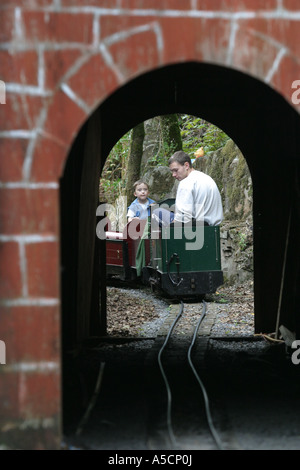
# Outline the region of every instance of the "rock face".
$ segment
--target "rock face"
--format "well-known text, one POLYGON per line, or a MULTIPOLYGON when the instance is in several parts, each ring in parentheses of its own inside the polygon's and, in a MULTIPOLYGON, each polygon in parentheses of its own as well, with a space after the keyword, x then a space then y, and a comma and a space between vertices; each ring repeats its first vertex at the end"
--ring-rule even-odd
POLYGON ((149 185, 150 195, 151 198, 158 202, 161 200, 168 198, 175 198, 177 190, 178 185, 178 181, 173 178, 169 169, 167 166, 158 166, 149 171, 143 176, 149 185))
POLYGON ((221 248, 221 262, 225 280, 229 283, 240 283, 253 278, 253 243, 252 226, 249 221, 227 221, 225 219, 221 226, 220 234, 221 248))
POLYGON ((228 140, 224 147, 216 151, 209 154, 202 159, 197 159, 194 164, 195 167, 201 167, 201 170, 210 175, 216 182, 220 190, 223 202, 224 215, 227 220, 245 220, 252 215, 252 182, 250 173, 245 159, 240 150, 232 140, 228 140))
POLYGON ((143 154, 141 162, 141 171, 144 175, 148 171, 149 167, 154 156, 158 155, 159 149, 159 140, 157 136, 159 131, 159 117, 155 117, 151 119, 146 121, 145 121, 144 125, 145 129, 145 134, 143 148, 143 154))
MULTIPOLYGON (((201 158, 196 159, 193 164, 194 168, 209 174, 217 183, 222 197, 224 212, 224 220, 221 226, 221 245, 222 267, 225 278, 228 282, 243 282, 253 277, 253 258, 252 215, 252 179, 246 161, 238 147, 232 140, 228 140, 224 147, 201 158)), ((146 172, 143 176, 149 184, 151 198, 158 201, 168 198, 175 198, 177 189, 178 183, 172 176, 167 166, 156 166, 155 168, 146 172)))
POLYGON ((224 147, 206 156, 202 159, 197 159, 194 164, 195 167, 208 174, 215 180, 221 193, 224 211, 224 220, 221 226, 221 246, 222 266, 225 278, 229 282, 243 282, 253 277, 253 245, 252 222, 252 208, 253 204, 252 193, 252 182, 251 175, 244 157, 238 147, 232 140, 228 140, 224 147))

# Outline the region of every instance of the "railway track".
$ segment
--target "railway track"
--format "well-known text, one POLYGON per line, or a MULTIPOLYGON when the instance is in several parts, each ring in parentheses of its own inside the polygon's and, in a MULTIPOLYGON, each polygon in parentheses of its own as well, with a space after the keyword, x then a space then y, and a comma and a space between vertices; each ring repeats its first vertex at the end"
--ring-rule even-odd
POLYGON ((152 413, 153 420, 149 428, 150 433, 149 442, 149 447, 155 449, 173 449, 182 450, 186 448, 201 449, 213 449, 224 450, 226 446, 222 440, 215 426, 210 407, 210 400, 202 378, 205 368, 205 354, 209 338, 207 328, 203 328, 204 334, 201 334, 201 326, 206 318, 207 306, 204 301, 199 306, 199 314, 197 320, 190 327, 190 333, 181 335, 181 323, 185 315, 184 302, 177 306, 178 314, 171 316, 172 320, 163 330, 163 334, 159 335, 148 359, 148 373, 152 379, 151 383, 152 413), (154 378, 151 374, 150 369, 155 370, 155 359, 158 366, 154 378))
MULTIPOLYGON (((269 346, 262 338, 234 337, 232 341, 225 337, 211 337, 210 332, 215 321, 208 306, 208 315, 202 304, 194 304, 192 309, 178 304, 173 304, 168 317, 155 338, 138 338, 130 341, 113 339, 87 348, 82 357, 78 357, 76 366, 80 373, 80 387, 84 384, 85 392, 79 403, 70 403, 70 411, 75 425, 69 434, 68 441, 78 448, 109 450, 186 450, 299 449, 300 426, 296 413, 300 412, 299 397, 300 384, 298 370, 285 356, 280 345, 269 346)), ((78 381, 70 383, 72 398, 78 387, 78 381)))
MULTIPOLYGON (((76 407, 75 433, 72 429, 70 439, 75 446, 87 448, 131 448, 156 450, 171 449, 211 449, 222 448, 222 443, 215 428, 209 407, 209 398, 202 382, 200 369, 204 368, 209 329, 204 325, 205 321, 210 324, 206 317, 206 304, 199 304, 199 315, 194 315, 187 334, 184 304, 172 304, 171 310, 156 338, 137 341, 130 355, 123 343, 108 343, 110 347, 90 346, 79 360, 80 368, 80 386, 82 390, 81 402, 76 407), (139 357, 136 346, 141 342, 147 344, 139 357), (181 321, 185 323, 183 334, 181 321), (122 350, 128 352, 121 355, 122 350), (127 429, 126 436, 122 433, 127 429)), ((69 409, 74 418, 75 406, 69 409)))

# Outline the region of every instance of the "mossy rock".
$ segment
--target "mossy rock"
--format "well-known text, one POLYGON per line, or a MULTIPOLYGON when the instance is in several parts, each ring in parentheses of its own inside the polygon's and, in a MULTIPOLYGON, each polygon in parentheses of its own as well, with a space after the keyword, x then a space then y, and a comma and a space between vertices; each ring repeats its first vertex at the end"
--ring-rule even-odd
POLYGON ((216 181, 222 196, 225 219, 245 220, 252 212, 252 181, 250 172, 246 161, 243 155, 235 143, 230 139, 222 148, 207 155, 202 163, 203 171, 208 174, 216 181))

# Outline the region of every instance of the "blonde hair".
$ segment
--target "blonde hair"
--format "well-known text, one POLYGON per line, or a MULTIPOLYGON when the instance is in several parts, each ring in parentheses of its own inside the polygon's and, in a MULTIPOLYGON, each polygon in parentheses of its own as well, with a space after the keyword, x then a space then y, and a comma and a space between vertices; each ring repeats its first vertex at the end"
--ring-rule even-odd
POLYGON ((139 180, 137 181, 133 184, 134 191, 135 190, 137 185, 144 184, 146 185, 149 190, 149 186, 148 183, 143 180, 139 180))

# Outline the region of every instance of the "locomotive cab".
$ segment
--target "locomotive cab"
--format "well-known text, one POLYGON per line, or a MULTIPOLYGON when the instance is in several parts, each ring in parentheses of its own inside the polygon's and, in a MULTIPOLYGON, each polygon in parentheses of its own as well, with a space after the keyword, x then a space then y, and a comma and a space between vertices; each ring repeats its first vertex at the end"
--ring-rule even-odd
MULTIPOLYGON (((173 297, 202 297, 207 293, 214 293, 219 286, 223 284, 223 273, 221 269, 220 234, 220 226, 190 225, 186 224, 174 225, 172 224, 167 227, 153 227, 153 223, 151 228, 150 253, 151 259, 149 265, 143 268, 143 279, 153 285, 158 285, 164 292, 173 297)), ((172 207, 174 200, 168 198, 164 203, 172 207)))
MULTIPOLYGON (((214 226, 179 224, 181 225, 172 224, 166 227, 161 227, 149 217, 148 221, 135 219, 128 223, 122 232, 106 232, 106 268, 108 276, 116 275, 124 281, 130 281, 139 278, 145 284, 160 288, 166 295, 177 298, 192 297, 202 297, 206 294, 216 292, 217 288, 224 283, 221 266, 220 235, 220 226, 214 226)), ((173 198, 159 202, 159 207, 163 207, 173 209, 175 201, 173 198)))

